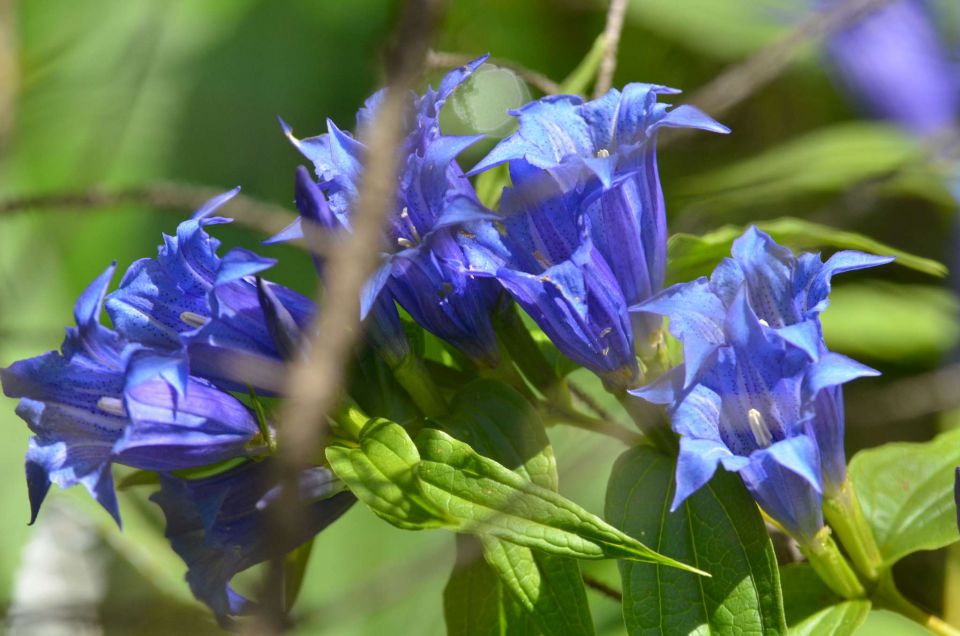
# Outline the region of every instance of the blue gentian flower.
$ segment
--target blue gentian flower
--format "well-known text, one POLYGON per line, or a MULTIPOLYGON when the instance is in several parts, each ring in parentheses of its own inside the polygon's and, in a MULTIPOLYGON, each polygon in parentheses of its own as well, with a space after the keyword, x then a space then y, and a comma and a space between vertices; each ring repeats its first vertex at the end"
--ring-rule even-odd
POLYGON ((501 259, 474 259, 474 267, 497 277, 569 357, 600 374, 611 387, 631 387, 640 379, 634 351, 646 358, 659 338, 660 318, 626 314, 626 307, 644 301, 662 288, 665 272, 667 238, 664 205, 656 164, 656 133, 662 127, 688 127, 727 133, 727 129, 691 106, 673 108, 656 101, 659 95, 676 93, 675 89, 645 84, 628 84, 622 92, 615 89, 590 103, 571 95, 548 96, 515 111, 520 128, 497 145, 469 174, 475 174, 507 161, 514 187, 504 196, 500 211, 505 229, 501 259))
MULTIPOLYGON (((389 309, 395 299, 417 323, 484 365, 496 366, 499 357, 491 316, 500 295, 497 282, 469 274, 464 251, 469 250, 475 226, 487 222, 491 215, 481 206, 471 185, 455 161, 457 155, 483 136, 457 137, 441 134, 438 115, 446 99, 486 60, 485 56, 447 74, 436 89, 428 88, 424 95, 413 98, 410 131, 398 151, 403 160, 398 181, 396 204, 384 237, 383 264, 363 291, 361 299, 361 318, 366 318, 377 305, 386 334, 396 334, 396 323, 389 309)), ((286 135, 313 164, 319 181, 316 185, 328 210, 322 210, 320 225, 336 220, 340 227, 349 229, 352 210, 358 192, 366 148, 359 141, 328 120, 326 135, 300 140, 283 124, 286 135)), ((382 92, 371 97, 357 115, 358 130, 368 126, 382 98, 382 92)), ((314 195, 297 199, 321 209, 324 205, 315 205, 321 198, 314 195)), ((296 227, 282 235, 285 239, 296 235, 296 227)), ((311 211, 301 206, 302 217, 309 218, 311 211)))
POLYGON ((850 251, 839 252, 825 262, 816 254, 795 255, 752 226, 733 244, 732 257, 719 264, 710 278, 671 286, 635 309, 670 317, 670 331, 683 342, 685 362, 656 383, 633 392, 655 403, 669 404, 674 430, 681 435, 681 460, 677 470, 677 504, 709 480, 720 461, 726 469, 738 471, 763 508, 796 536, 808 539, 822 525, 821 496, 835 494, 845 479, 844 429, 841 385, 858 377, 874 375, 878 372, 826 349, 818 314, 826 308, 833 274, 889 263, 892 259, 850 251))
POLYGON ((315 305, 307 298, 283 286, 257 279, 257 275, 276 262, 242 249, 234 249, 221 258, 217 253, 220 243, 206 232, 206 226, 230 222, 227 218, 211 216, 214 211, 236 194, 234 190, 209 201, 191 219, 180 224, 175 236, 165 236, 156 259, 142 259, 134 263, 125 274, 118 289, 107 297, 106 309, 118 332, 126 338, 149 347, 152 353, 137 360, 144 374, 152 375, 163 370, 181 395, 185 387, 174 378, 184 378, 187 373, 206 378, 227 388, 245 390, 248 385, 266 392, 277 392, 282 378, 282 363, 291 353, 289 344, 299 341, 301 330, 307 328, 315 305))
POLYGON ((272 557, 294 549, 309 540, 347 511, 357 501, 352 494, 345 492, 327 468, 317 467, 305 471, 301 476, 299 490, 301 529, 288 546, 278 546, 269 531, 268 519, 277 500, 276 491, 270 480, 274 467, 270 461, 248 462, 223 473, 200 479, 184 479, 166 474, 161 475, 161 489, 150 498, 161 507, 166 519, 166 535, 173 548, 189 567, 186 578, 195 597, 209 606, 222 624, 229 625, 230 617, 249 613, 254 607, 254 603, 233 590, 229 583, 236 574, 272 557))
POLYGON ((826 52, 840 84, 874 116, 890 120, 921 136, 928 136, 944 130, 957 123, 960 112, 960 69, 955 52, 951 54, 931 12, 931 3, 920 0, 897 0, 874 11, 833 35, 826 43, 826 52))
MULTIPOLYGON (((759 505, 802 545, 810 543, 823 525, 822 511, 823 479, 816 421, 821 414, 817 403, 821 394, 857 377, 876 375, 875 371, 837 354, 827 352, 814 361, 804 351, 764 326, 751 306, 745 286, 739 289, 718 324, 722 341, 702 364, 693 384, 684 385, 685 371, 681 365, 654 383, 633 392, 654 403, 667 404, 673 428, 681 436, 673 510, 711 479, 718 465, 738 474, 759 505)), ((699 337, 695 329, 684 330, 684 345, 699 337)))
POLYGON ((33 432, 26 458, 26 469, 33 520, 52 483, 64 488, 80 483, 119 523, 119 513, 110 468, 114 462, 146 470, 172 470, 197 467, 264 451, 253 443, 259 432, 257 419, 241 402, 204 380, 190 376, 183 379, 183 394, 178 394, 164 376, 132 375, 128 372, 135 357, 150 352, 139 345, 127 343, 119 334, 100 325, 99 318, 104 296, 116 266, 111 266, 82 293, 74 309, 77 327, 69 328, 60 353, 56 352, 17 362, 0 372, 4 395, 21 398, 17 411, 33 432))
MULTIPOLYGON (((721 262, 708 280, 704 278, 674 286, 636 308, 642 311, 671 316, 671 333, 684 341, 686 384, 690 385, 709 358, 725 341, 723 322, 728 308, 742 288, 752 309, 765 329, 774 330, 779 336, 805 352, 812 361, 828 353, 818 316, 828 305, 832 276, 836 274, 886 264, 894 259, 855 251, 840 251, 824 262, 818 254, 806 253, 797 256, 752 225, 732 246, 732 257, 721 262)), ((846 459, 844 451, 844 413, 841 389, 837 386, 818 392, 816 417, 812 423, 820 449, 825 491, 830 495, 835 494, 844 481, 846 474, 846 459)))

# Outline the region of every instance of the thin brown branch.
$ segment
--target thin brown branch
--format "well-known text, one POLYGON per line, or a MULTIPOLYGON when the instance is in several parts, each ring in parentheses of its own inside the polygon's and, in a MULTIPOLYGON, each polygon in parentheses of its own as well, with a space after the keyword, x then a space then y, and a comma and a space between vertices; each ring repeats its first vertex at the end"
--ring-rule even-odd
MULTIPOLYGON (((159 209, 172 210, 182 214, 197 209, 211 198, 223 193, 223 189, 170 182, 159 182, 123 189, 113 189, 95 187, 84 190, 23 196, 0 201, 0 216, 34 210, 57 210, 103 208, 127 205, 143 205, 159 209)), ((224 212, 239 223, 270 235, 275 234, 294 220, 296 216, 284 208, 239 193, 223 207, 224 212)))
MULTIPOLYGON (((300 472, 311 465, 327 432, 327 416, 340 399, 347 363, 360 334, 359 297, 361 289, 379 262, 381 233, 394 201, 400 158, 397 152, 404 135, 408 94, 422 70, 426 60, 430 38, 441 12, 441 0, 409 0, 405 5, 396 38, 387 58, 387 89, 373 124, 361 132, 366 147, 377 150, 367 154, 361 185, 352 216, 353 232, 331 246, 326 271, 337 273, 325 280, 324 301, 320 306, 320 289, 317 294, 319 311, 308 331, 310 335, 306 350, 310 355, 295 362, 288 373, 286 396, 277 421, 279 446, 278 452, 281 492, 271 528, 276 546, 287 546, 297 535, 303 521, 298 514, 297 481, 300 472)), ((253 633, 279 633, 284 629, 285 611, 283 604, 283 554, 276 554, 271 563, 263 590, 263 614, 250 623, 253 633)))
POLYGON ((596 591, 614 601, 618 603, 622 603, 623 597, 622 592, 588 575, 583 574, 582 577, 584 583, 587 587, 596 591))
POLYGON ((815 13, 804 20, 792 31, 783 38, 760 50, 745 60, 730 67, 705 86, 694 93, 690 101, 714 117, 721 116, 780 75, 788 68, 809 42, 822 39, 856 22, 871 13, 889 4, 894 0, 846 0, 828 11, 815 13))
POLYGON ((610 90, 617 64, 617 56, 626 12, 627 0, 610 0, 603 36, 604 40, 604 49, 594 91, 594 98, 598 98, 610 90))
MULTIPOLYGON (((489 58, 488 62, 512 71, 529 84, 546 94, 556 94, 562 92, 560 85, 545 75, 514 62, 499 58, 489 58)), ((479 56, 452 52, 430 50, 427 59, 427 67, 433 69, 445 69, 463 65, 479 56)))

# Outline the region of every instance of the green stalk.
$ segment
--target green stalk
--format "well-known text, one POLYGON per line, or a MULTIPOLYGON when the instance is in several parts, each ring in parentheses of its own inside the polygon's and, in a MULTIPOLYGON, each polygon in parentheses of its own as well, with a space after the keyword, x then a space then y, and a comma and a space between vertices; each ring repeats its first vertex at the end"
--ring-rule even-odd
POLYGON ((664 407, 652 404, 641 399, 629 395, 624 390, 615 395, 648 442, 662 452, 669 456, 676 456, 679 448, 677 436, 672 430, 667 416, 664 407))
POLYGON ((848 477, 835 495, 824 499, 824 512, 826 519, 837 535, 861 576, 869 582, 875 582, 879 577, 883 562, 879 549, 855 493, 853 484, 848 477))
POLYGON ((286 612, 291 611, 300 593, 313 545, 313 538, 311 540, 290 552, 285 556, 283 565, 284 599, 284 608, 286 612))
POLYGON ((833 591, 845 599, 854 599, 866 597, 866 591, 862 584, 830 535, 829 527, 823 527, 812 541, 800 545, 800 549, 822 581, 833 591))
MULTIPOLYGON (((523 373, 540 392, 551 397, 563 399, 564 388, 557 390, 563 383, 552 364, 548 361, 524 324, 513 301, 505 301, 499 309, 496 324, 497 336, 506 351, 523 373)), ((565 400, 569 404, 569 395, 565 400)))
POLYGON ((411 352, 406 355, 399 363, 391 368, 398 382, 410 396, 420 411, 427 417, 437 417, 447 412, 447 405, 439 389, 434 382, 419 356, 411 352))
POLYGON ((548 401, 544 401, 540 405, 547 415, 557 420, 575 427, 611 437, 619 440, 629 447, 637 446, 645 441, 642 435, 619 424, 592 417, 570 408, 554 404, 548 401))
POLYGON ((936 616, 929 614, 918 607, 900 593, 896 586, 891 571, 886 571, 880 577, 878 587, 872 599, 876 606, 897 612, 918 623, 935 634, 942 636, 960 636, 960 631, 936 616))

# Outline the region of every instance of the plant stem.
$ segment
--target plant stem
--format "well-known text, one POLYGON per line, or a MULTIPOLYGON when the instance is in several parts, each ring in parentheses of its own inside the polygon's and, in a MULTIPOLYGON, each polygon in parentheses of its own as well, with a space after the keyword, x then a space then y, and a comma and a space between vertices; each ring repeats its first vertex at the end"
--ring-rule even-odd
POLYGON ((616 423, 610 422, 581 413, 571 408, 554 404, 544 400, 540 405, 547 414, 572 426, 614 438, 620 440, 630 448, 646 441, 642 435, 616 423))
POLYGON ((671 429, 670 424, 663 407, 659 406, 631 396, 625 392, 619 392, 616 396, 649 443, 669 456, 676 456, 678 452, 678 439, 671 429))
POLYGON ((506 351, 523 373, 540 392, 551 397, 563 397, 552 395, 562 380, 553 366, 546 358, 526 327, 517 311, 515 303, 511 300, 505 300, 499 309, 497 319, 497 335, 506 351))
POLYGON ((439 389, 434 382, 419 356, 411 352, 406 355, 398 364, 392 367, 393 374, 398 382, 410 396, 420 411, 427 417, 437 417, 447 412, 447 405, 439 389))
POLYGON ((801 552, 806 556, 814 570, 828 587, 843 598, 848 599, 865 598, 866 591, 862 584, 830 535, 829 527, 824 527, 812 541, 800 545, 801 552))
POLYGON ((824 511, 827 521, 832 527, 862 577, 870 582, 875 582, 879 577, 883 561, 878 547, 855 493, 853 484, 848 477, 835 495, 824 499, 824 511))
POLYGON ((942 636, 960 636, 960 631, 936 616, 925 612, 900 593, 896 586, 891 571, 886 571, 880 577, 878 587, 872 599, 877 606, 886 608, 900 613, 923 626, 932 632, 942 636))

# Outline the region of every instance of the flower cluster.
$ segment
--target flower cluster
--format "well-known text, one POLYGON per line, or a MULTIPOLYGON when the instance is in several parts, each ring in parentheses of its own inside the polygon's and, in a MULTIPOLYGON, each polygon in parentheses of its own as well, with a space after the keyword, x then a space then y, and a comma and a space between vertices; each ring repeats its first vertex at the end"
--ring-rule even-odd
MULTIPOLYGON (((484 373, 511 359, 500 347, 501 312, 517 303, 568 359, 596 373, 609 391, 625 398, 626 391, 668 406, 675 431, 681 435, 675 507, 709 480, 719 465, 739 473, 762 507, 800 540, 812 536, 822 527, 821 498, 844 482, 842 383, 875 371, 826 350, 817 315, 825 308, 833 274, 889 261, 855 252, 839 252, 825 263, 814 253, 797 257, 754 228, 748 231, 710 277, 663 290, 668 255, 666 217, 656 158, 657 131, 670 127, 727 133, 727 129, 690 105, 673 108, 657 100, 678 91, 662 86, 634 83, 589 102, 571 94, 546 97, 514 111, 519 127, 466 173, 457 157, 482 136, 451 137, 440 130, 442 106, 487 58, 480 58, 447 74, 436 88, 410 98, 393 206, 381 240, 381 265, 357 299, 369 347, 395 372, 420 354, 407 333, 420 327, 454 349, 460 373, 484 373), (645 386, 647 364, 661 352, 663 315, 684 347, 685 363, 645 386), (469 177, 505 164, 510 179, 495 210, 483 205, 469 177)), ((26 468, 34 519, 51 483, 65 488, 80 483, 120 522, 111 469, 113 463, 158 473, 161 489, 152 498, 164 511, 170 543, 187 564, 190 589, 223 620, 249 610, 252 603, 231 590, 230 581, 240 571, 309 540, 347 510, 355 500, 327 468, 318 465, 303 473, 298 493, 304 525, 286 546, 272 545, 266 520, 277 498, 271 453, 281 443, 258 398, 282 394, 285 365, 301 351, 316 308, 309 298, 260 277, 275 261, 239 248, 218 256, 219 243, 206 230, 230 220, 213 214, 237 191, 213 199, 165 238, 157 257, 134 262, 110 295, 111 266, 81 296, 61 351, 16 363, 0 372, 5 395, 20 398, 18 412, 34 433, 27 453, 26 468), (104 304, 114 329, 99 324, 104 304)), ((361 140, 377 113, 383 93, 376 93, 358 113, 356 137, 328 121, 326 134, 300 140, 281 121, 286 136, 313 165, 315 176, 302 166, 296 173, 294 198, 301 218, 267 243, 282 242, 322 231, 335 239, 350 231, 368 149, 361 140)), ((316 256, 318 275, 331 275, 316 256)), ((373 390, 395 391, 375 381, 373 390)))
POLYGON ((800 541, 811 541, 823 524, 821 496, 836 494, 845 479, 844 426, 841 385, 858 377, 877 375, 876 371, 826 349, 818 316, 827 305, 833 274, 884 264, 893 259, 849 251, 838 252, 824 263, 816 253, 796 256, 753 226, 733 244, 732 256, 718 266, 710 277, 672 286, 634 309, 669 316, 671 333, 683 342, 685 363, 634 393, 655 403, 669 404, 674 430, 681 435, 674 508, 710 480, 718 465, 738 473, 763 509, 800 541))

